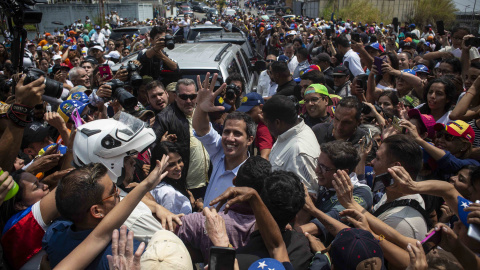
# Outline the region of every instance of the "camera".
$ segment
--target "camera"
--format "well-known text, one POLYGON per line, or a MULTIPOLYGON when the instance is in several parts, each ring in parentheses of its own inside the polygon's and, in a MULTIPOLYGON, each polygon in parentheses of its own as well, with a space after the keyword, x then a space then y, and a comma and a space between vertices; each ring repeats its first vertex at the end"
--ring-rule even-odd
POLYGON ((49 78, 46 75, 42 70, 35 68, 29 68, 25 71, 26 75, 24 81, 24 85, 26 85, 38 79, 42 76, 44 76, 45 77, 44 82, 45 86, 45 90, 44 95, 51 97, 58 98, 62 95, 63 91, 63 84, 59 82, 49 78))
POLYGON ((175 44, 174 39, 172 35, 166 34, 164 40, 165 38, 165 48, 166 46, 169 50, 173 50, 175 48, 175 44))
POLYGON ((131 93, 124 89, 124 83, 118 79, 114 79, 106 83, 106 84, 111 86, 112 92, 112 98, 114 98, 118 100, 123 108, 128 112, 134 109, 138 102, 136 97, 131 94, 131 93))
POLYGON ((231 100, 235 99, 235 98, 241 94, 241 91, 237 85, 233 84, 229 84, 226 88, 226 93, 225 95, 226 99, 231 100))
POLYGON ((139 87, 142 84, 143 80, 141 76, 139 75, 138 71, 139 67, 134 63, 131 61, 130 60, 126 66, 122 66, 121 69, 126 69, 128 73, 128 77, 131 85, 135 87, 139 87))

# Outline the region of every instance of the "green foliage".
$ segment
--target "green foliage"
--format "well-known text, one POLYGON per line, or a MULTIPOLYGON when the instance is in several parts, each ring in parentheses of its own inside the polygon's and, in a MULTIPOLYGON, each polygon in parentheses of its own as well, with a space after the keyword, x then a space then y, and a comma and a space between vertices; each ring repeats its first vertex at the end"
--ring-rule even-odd
POLYGON ((413 16, 409 18, 409 21, 417 23, 417 27, 422 27, 429 24, 435 25, 436 21, 444 20, 445 28, 450 29, 455 23, 456 18, 455 13, 459 11, 456 9, 455 4, 453 0, 417 0, 415 7, 415 12, 413 16))
POLYGON ((319 17, 323 17, 326 20, 330 20, 331 16, 332 11, 333 13, 334 7, 334 0, 329 0, 322 12, 319 11, 319 17))
POLYGON ((24 25, 24 28, 28 31, 37 31, 36 25, 24 25))
POLYGON ((385 21, 389 21, 393 20, 392 11, 385 10, 384 9, 382 13, 378 8, 377 9, 371 1, 367 0, 358 0, 354 1, 351 1, 337 12, 336 13, 336 19, 341 18, 344 20, 349 19, 357 22, 360 21, 363 23, 368 23, 385 21))
POLYGON ((217 2, 217 7, 219 10, 220 15, 223 9, 226 5, 226 1, 224 0, 220 0, 218 1, 217 2))

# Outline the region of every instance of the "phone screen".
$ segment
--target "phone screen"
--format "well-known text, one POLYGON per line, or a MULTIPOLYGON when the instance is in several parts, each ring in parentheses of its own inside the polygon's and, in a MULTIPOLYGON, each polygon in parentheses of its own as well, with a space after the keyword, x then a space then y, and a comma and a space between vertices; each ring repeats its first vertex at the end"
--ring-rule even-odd
POLYGON ((108 64, 106 64, 99 67, 99 72, 103 80, 109 80, 113 78, 110 68, 108 64))
POLYGON ((424 240, 421 241, 425 254, 428 254, 429 250, 430 251, 436 246, 440 243, 441 239, 441 231, 437 231, 433 230, 424 240))
POLYGON ((209 269, 214 270, 233 270, 234 268, 235 256, 235 249, 231 248, 215 247, 215 246, 210 248, 210 254, 209 269))
POLYGON ((378 75, 383 75, 382 69, 382 65, 384 61, 382 58, 378 57, 374 57, 374 65, 375 65, 377 69, 378 75))

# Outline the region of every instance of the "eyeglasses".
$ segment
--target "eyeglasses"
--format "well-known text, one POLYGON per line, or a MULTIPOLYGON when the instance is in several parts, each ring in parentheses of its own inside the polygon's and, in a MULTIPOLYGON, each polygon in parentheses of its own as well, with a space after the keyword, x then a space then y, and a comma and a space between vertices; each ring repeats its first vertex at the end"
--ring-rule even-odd
POLYGON ((457 137, 446 132, 444 132, 440 131, 442 132, 437 132, 436 136, 438 139, 443 137, 446 141, 451 142, 457 137))
POLYGON ((270 63, 275 61, 276 60, 269 59, 264 62, 270 63))
POLYGON ((344 78, 347 76, 341 75, 334 75, 333 78, 335 79, 338 78, 336 79, 340 78, 344 78))
POLYGON ((105 201, 111 198, 112 197, 119 197, 120 191, 116 185, 114 184, 113 184, 115 189, 113 193, 105 198, 101 200, 101 202, 105 201))
POLYGON ((177 96, 179 97, 179 98, 186 101, 186 100, 190 99, 191 100, 195 100, 197 96, 197 94, 193 94, 189 95, 185 94, 181 94, 177 96))
POLYGON ((330 168, 321 163, 317 163, 318 168, 323 172, 321 173, 325 173, 327 172, 337 170, 334 168, 330 168))

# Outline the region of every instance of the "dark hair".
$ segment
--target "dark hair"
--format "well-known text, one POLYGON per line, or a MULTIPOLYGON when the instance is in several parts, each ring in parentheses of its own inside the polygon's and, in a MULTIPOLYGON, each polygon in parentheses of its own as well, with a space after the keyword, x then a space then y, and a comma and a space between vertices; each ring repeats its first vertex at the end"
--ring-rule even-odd
MULTIPOLYGON (((391 63, 391 67, 395 69, 395 70, 399 70, 399 63, 398 58, 396 53, 388 52, 383 52, 385 53, 381 53, 380 56, 387 56, 389 59, 391 63)), ((383 78, 383 75, 377 75, 376 77, 375 75, 375 81, 377 85, 383 78)), ((390 83, 393 85, 395 85, 395 76, 390 76, 390 83)))
POLYGON ((451 35, 454 36, 452 35, 459 31, 463 31, 462 30, 467 32, 467 35, 470 34, 470 30, 468 28, 460 26, 456 26, 458 27, 454 27, 452 30, 451 35))
POLYGON ((480 62, 472 62, 470 66, 471 68, 480 69, 480 62))
POLYGON ((355 117, 357 121, 360 121, 362 108, 362 103, 354 96, 349 96, 341 99, 337 105, 337 111, 339 106, 347 108, 354 109, 356 110, 356 114, 355 117))
POLYGON ((23 199, 24 189, 22 185, 21 184, 22 180, 21 175, 24 173, 28 173, 21 169, 11 173, 11 175, 14 181, 18 184, 19 188, 17 194, 10 199, 6 201, 3 202, 0 206, 0 228, 3 232, 4 227, 9 220, 12 216, 19 212, 19 211, 15 209, 15 204, 22 201, 23 199))
POLYGON ((392 162, 398 162, 401 164, 414 180, 415 180, 418 174, 422 168, 423 162, 422 157, 423 153, 419 145, 410 137, 406 135, 402 134, 398 134, 387 137, 383 142, 387 149, 388 156, 392 162))
POLYGON ((298 38, 294 38, 292 42, 293 45, 295 42, 299 42, 302 46, 303 44, 303 42, 301 38, 297 37, 298 38))
POLYGON ((274 95, 265 103, 262 109, 264 116, 267 121, 273 121, 277 119, 281 120, 289 125, 295 125, 296 121, 297 121, 298 117, 296 106, 292 99, 286 96, 280 95, 274 95))
POLYGON ((240 81, 242 85, 242 93, 245 93, 245 83, 243 78, 241 74, 239 73, 233 73, 229 75, 226 80, 226 84, 229 85, 233 82, 231 81, 240 81))
POLYGON ((470 179, 470 186, 473 187, 474 190, 476 190, 475 185, 476 183, 480 182, 480 166, 470 165, 464 165, 459 171, 464 169, 469 170, 468 175, 470 179))
POLYGON ((271 171, 272 166, 269 161, 265 159, 260 156, 254 156, 248 158, 240 167, 238 171, 237 175, 235 179, 235 186, 240 187, 250 187, 256 190, 260 195, 264 185, 264 179, 268 177, 271 171))
POLYGON ((419 109, 422 114, 431 114, 431 111, 427 103, 428 101, 427 102, 428 93, 431 87, 434 83, 440 83, 444 85, 444 89, 447 101, 444 108, 444 109, 446 113, 455 102, 457 100, 455 99, 456 95, 456 88, 454 83, 448 78, 444 76, 435 79, 430 81, 425 88, 423 98, 426 103, 419 109))
POLYGON ((265 183, 261 195, 263 201, 282 231, 284 230, 287 223, 294 219, 298 212, 301 210, 305 203, 305 195, 304 186, 298 176, 293 173, 279 170, 272 172, 269 176, 265 178, 265 183))
POLYGON ((413 59, 413 57, 411 53, 407 51, 403 51, 397 54, 405 53, 403 54, 406 54, 408 59, 411 60, 413 59))
POLYGON ((296 54, 298 58, 298 55, 301 55, 302 58, 307 59, 308 59, 308 50, 305 48, 302 47, 297 49, 297 54, 296 54))
POLYGON ((290 73, 287 63, 285 62, 274 61, 271 65, 270 67, 272 72, 275 73, 286 76, 291 76, 290 73))
POLYGON ((348 170, 349 174, 356 171, 354 170, 358 164, 360 160, 360 155, 359 157, 358 150, 349 142, 336 140, 326 143, 321 144, 321 152, 327 155, 337 169, 344 170, 348 170))
POLYGON ((391 90, 387 90, 385 91, 384 91, 380 94, 378 100, 380 97, 387 96, 391 101, 392 105, 396 106, 400 102, 398 96, 396 92, 391 90))
POLYGON ((335 39, 335 42, 336 44, 341 46, 345 48, 351 47, 350 42, 346 36, 346 35, 343 34, 341 35, 335 39))
MULTIPOLYGON (((167 141, 158 143, 152 150, 151 163, 150 161, 151 166, 150 171, 154 169, 157 161, 162 159, 163 155, 167 155, 170 153, 175 153, 179 154, 183 161, 182 152, 179 145, 172 142, 167 141)), ((187 191, 186 178, 186 172, 185 167, 182 171, 182 177, 177 180, 166 177, 161 181, 170 185, 181 193, 189 199, 189 195, 187 191)))
POLYGON ((247 114, 243 112, 238 111, 234 111, 234 112, 228 114, 224 121, 223 125, 225 126, 226 122, 229 120, 243 120, 246 124, 246 130, 247 138, 251 136, 255 138, 256 132, 256 124, 251 117, 247 114))
POLYGON ((321 84, 325 85, 326 83, 326 81, 324 75, 321 71, 317 70, 312 70, 300 76, 300 79, 303 80, 308 80, 312 81, 312 84, 321 84))
POLYGON ((114 44, 115 47, 113 48, 117 49, 121 47, 122 46, 124 46, 124 41, 122 40, 118 40, 114 42, 115 46, 114 44))
POLYGON ((454 57, 455 58, 448 58, 441 61, 440 63, 445 63, 451 65, 453 70, 453 73, 460 75, 462 71, 462 64, 460 60, 454 57))
POLYGON ((166 92, 165 88, 162 82, 157 80, 154 80, 150 82, 145 86, 145 91, 147 94, 148 96, 148 92, 158 87, 165 91, 166 92))
POLYGON ((164 26, 154 26, 150 31, 150 38, 153 39, 154 39, 157 34, 159 34, 166 33, 167 31, 166 27, 164 26))
POLYGON ((74 222, 74 223, 83 221, 89 210, 93 205, 101 203, 104 190, 103 186, 98 181, 107 174, 108 170, 102 163, 91 163, 76 169, 70 172, 59 181, 55 195, 56 206, 60 214, 65 218, 74 222))

